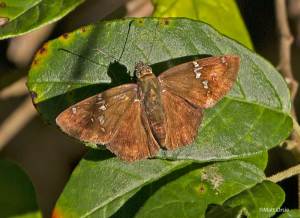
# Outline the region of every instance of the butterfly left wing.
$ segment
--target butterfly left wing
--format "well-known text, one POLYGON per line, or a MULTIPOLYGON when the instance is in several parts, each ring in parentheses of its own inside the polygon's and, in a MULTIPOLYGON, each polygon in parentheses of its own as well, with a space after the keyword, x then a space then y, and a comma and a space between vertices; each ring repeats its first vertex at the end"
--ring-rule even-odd
POLYGON ((127 84, 109 89, 103 92, 88 98, 70 107, 64 111, 56 118, 56 122, 63 131, 69 135, 82 141, 95 143, 98 144, 106 144, 107 148, 123 160, 130 161, 149 157, 153 156, 158 151, 159 147, 151 132, 147 118, 144 115, 140 102, 137 98, 137 84, 127 84))
POLYGON ((60 113, 56 119, 56 123, 61 129, 61 130, 69 135, 82 141, 98 144, 106 144, 111 141, 118 127, 118 122, 133 102, 137 95, 137 84, 126 84, 112 88, 83 100, 60 113))
POLYGON ((226 55, 222 56, 205 58, 181 64, 171 68, 161 74, 158 78, 161 84, 163 90, 167 90, 174 94, 183 98, 190 102, 192 104, 202 108, 209 108, 216 104, 232 87, 236 80, 239 68, 240 58, 235 55, 226 55))

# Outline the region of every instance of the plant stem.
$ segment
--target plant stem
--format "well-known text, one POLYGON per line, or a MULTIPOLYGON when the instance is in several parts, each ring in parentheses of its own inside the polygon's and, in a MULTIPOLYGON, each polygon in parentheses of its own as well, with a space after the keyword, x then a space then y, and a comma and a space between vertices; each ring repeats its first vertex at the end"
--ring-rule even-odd
POLYGON ((297 165, 292 167, 288 169, 271 176, 266 179, 270 181, 271 181, 275 183, 279 182, 286 179, 296 175, 299 175, 300 173, 300 164, 297 165))

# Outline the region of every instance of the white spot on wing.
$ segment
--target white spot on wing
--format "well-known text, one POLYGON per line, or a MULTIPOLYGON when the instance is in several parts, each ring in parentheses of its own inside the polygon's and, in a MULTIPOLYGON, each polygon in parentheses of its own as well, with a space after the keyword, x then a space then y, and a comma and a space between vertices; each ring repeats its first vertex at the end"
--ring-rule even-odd
POLYGON ((96 104, 101 105, 105 104, 105 100, 102 100, 102 97, 100 101, 98 98, 98 102, 97 100, 96 104))
POLYGON ((197 73, 196 74, 196 79, 199 79, 201 77, 201 73, 199 72, 197 73))
POLYGON ((104 118, 104 116, 102 115, 98 117, 98 119, 101 125, 103 125, 105 121, 104 118))
POLYGON ((107 109, 105 105, 103 105, 99 107, 99 109, 104 111, 105 110, 107 109))
POLYGON ((194 69, 193 70, 195 74, 197 80, 198 79, 201 77, 201 73, 200 70, 204 67, 202 67, 195 61, 193 61, 194 69))
POLYGON ((75 114, 76 114, 77 110, 76 107, 72 107, 72 113, 75 114))
POLYGON ((204 89, 208 89, 208 82, 209 81, 206 80, 202 81, 202 82, 204 89))
POLYGON ((223 55, 223 57, 221 57, 221 61, 223 64, 226 63, 226 59, 223 55))
POLYGON ((193 61, 193 64, 195 68, 199 67, 199 64, 195 61, 193 61))

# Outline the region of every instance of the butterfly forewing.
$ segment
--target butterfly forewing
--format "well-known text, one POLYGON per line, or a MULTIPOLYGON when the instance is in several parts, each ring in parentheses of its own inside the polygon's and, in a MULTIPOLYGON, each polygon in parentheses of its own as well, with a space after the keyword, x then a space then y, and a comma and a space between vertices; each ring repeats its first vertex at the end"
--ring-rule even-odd
POLYGON ((63 131, 71 136, 83 141, 101 144, 105 144, 111 141, 118 127, 119 120, 128 113, 128 109, 134 101, 137 95, 137 84, 127 84, 113 88, 88 98, 70 107, 64 111, 57 117, 56 122, 63 131))
POLYGON ((166 90, 187 100, 191 103, 202 108, 207 108, 211 107, 223 97, 232 87, 237 77, 240 60, 238 56, 230 55, 225 55, 227 56, 211 57, 189 62, 173 67, 164 72, 158 77, 162 86, 162 90, 166 90))
POLYGON ((196 137, 199 125, 202 119, 202 109, 194 106, 187 101, 180 97, 175 95, 168 91, 164 91, 162 94, 162 99, 164 110, 166 117, 166 140, 164 146, 168 149, 174 149, 180 147, 184 145, 191 144, 196 137))

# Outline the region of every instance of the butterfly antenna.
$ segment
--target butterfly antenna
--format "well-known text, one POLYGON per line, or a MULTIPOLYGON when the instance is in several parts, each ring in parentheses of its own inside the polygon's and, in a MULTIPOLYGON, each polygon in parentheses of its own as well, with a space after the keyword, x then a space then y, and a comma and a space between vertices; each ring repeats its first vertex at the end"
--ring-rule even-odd
POLYGON ((134 20, 131 20, 129 23, 129 24, 126 37, 125 40, 122 51, 118 60, 120 61, 124 53, 127 43, 129 37, 130 29, 131 31, 131 26, 134 20))
MULTIPOLYGON (((121 62, 120 61, 125 51, 127 42, 129 37, 130 29, 131 31, 131 26, 134 21, 133 19, 132 21, 130 21, 127 32, 124 44, 120 55, 119 58, 117 58, 114 56, 105 52, 98 48, 94 49, 92 49, 96 51, 96 53, 100 53, 105 56, 110 58, 117 62, 118 62, 124 65, 124 66, 126 65, 121 62)), ((70 50, 68 50, 64 48, 60 48, 57 50, 63 51, 78 57, 88 61, 94 64, 107 67, 107 65, 98 63, 98 62, 86 57, 85 57, 70 50)))
POLYGON ((76 56, 92 63, 100 66, 104 66, 107 67, 107 65, 103 64, 101 64, 89 58, 83 56, 72 51, 68 50, 64 48, 60 48, 57 50, 62 51, 63 51, 69 54, 76 56))
POLYGON ((156 39, 157 31, 159 25, 159 21, 158 20, 155 28, 154 36, 152 41, 152 45, 150 49, 149 54, 147 58, 148 61, 146 62, 148 62, 147 65, 151 64, 149 62, 150 58, 154 45, 156 39))

